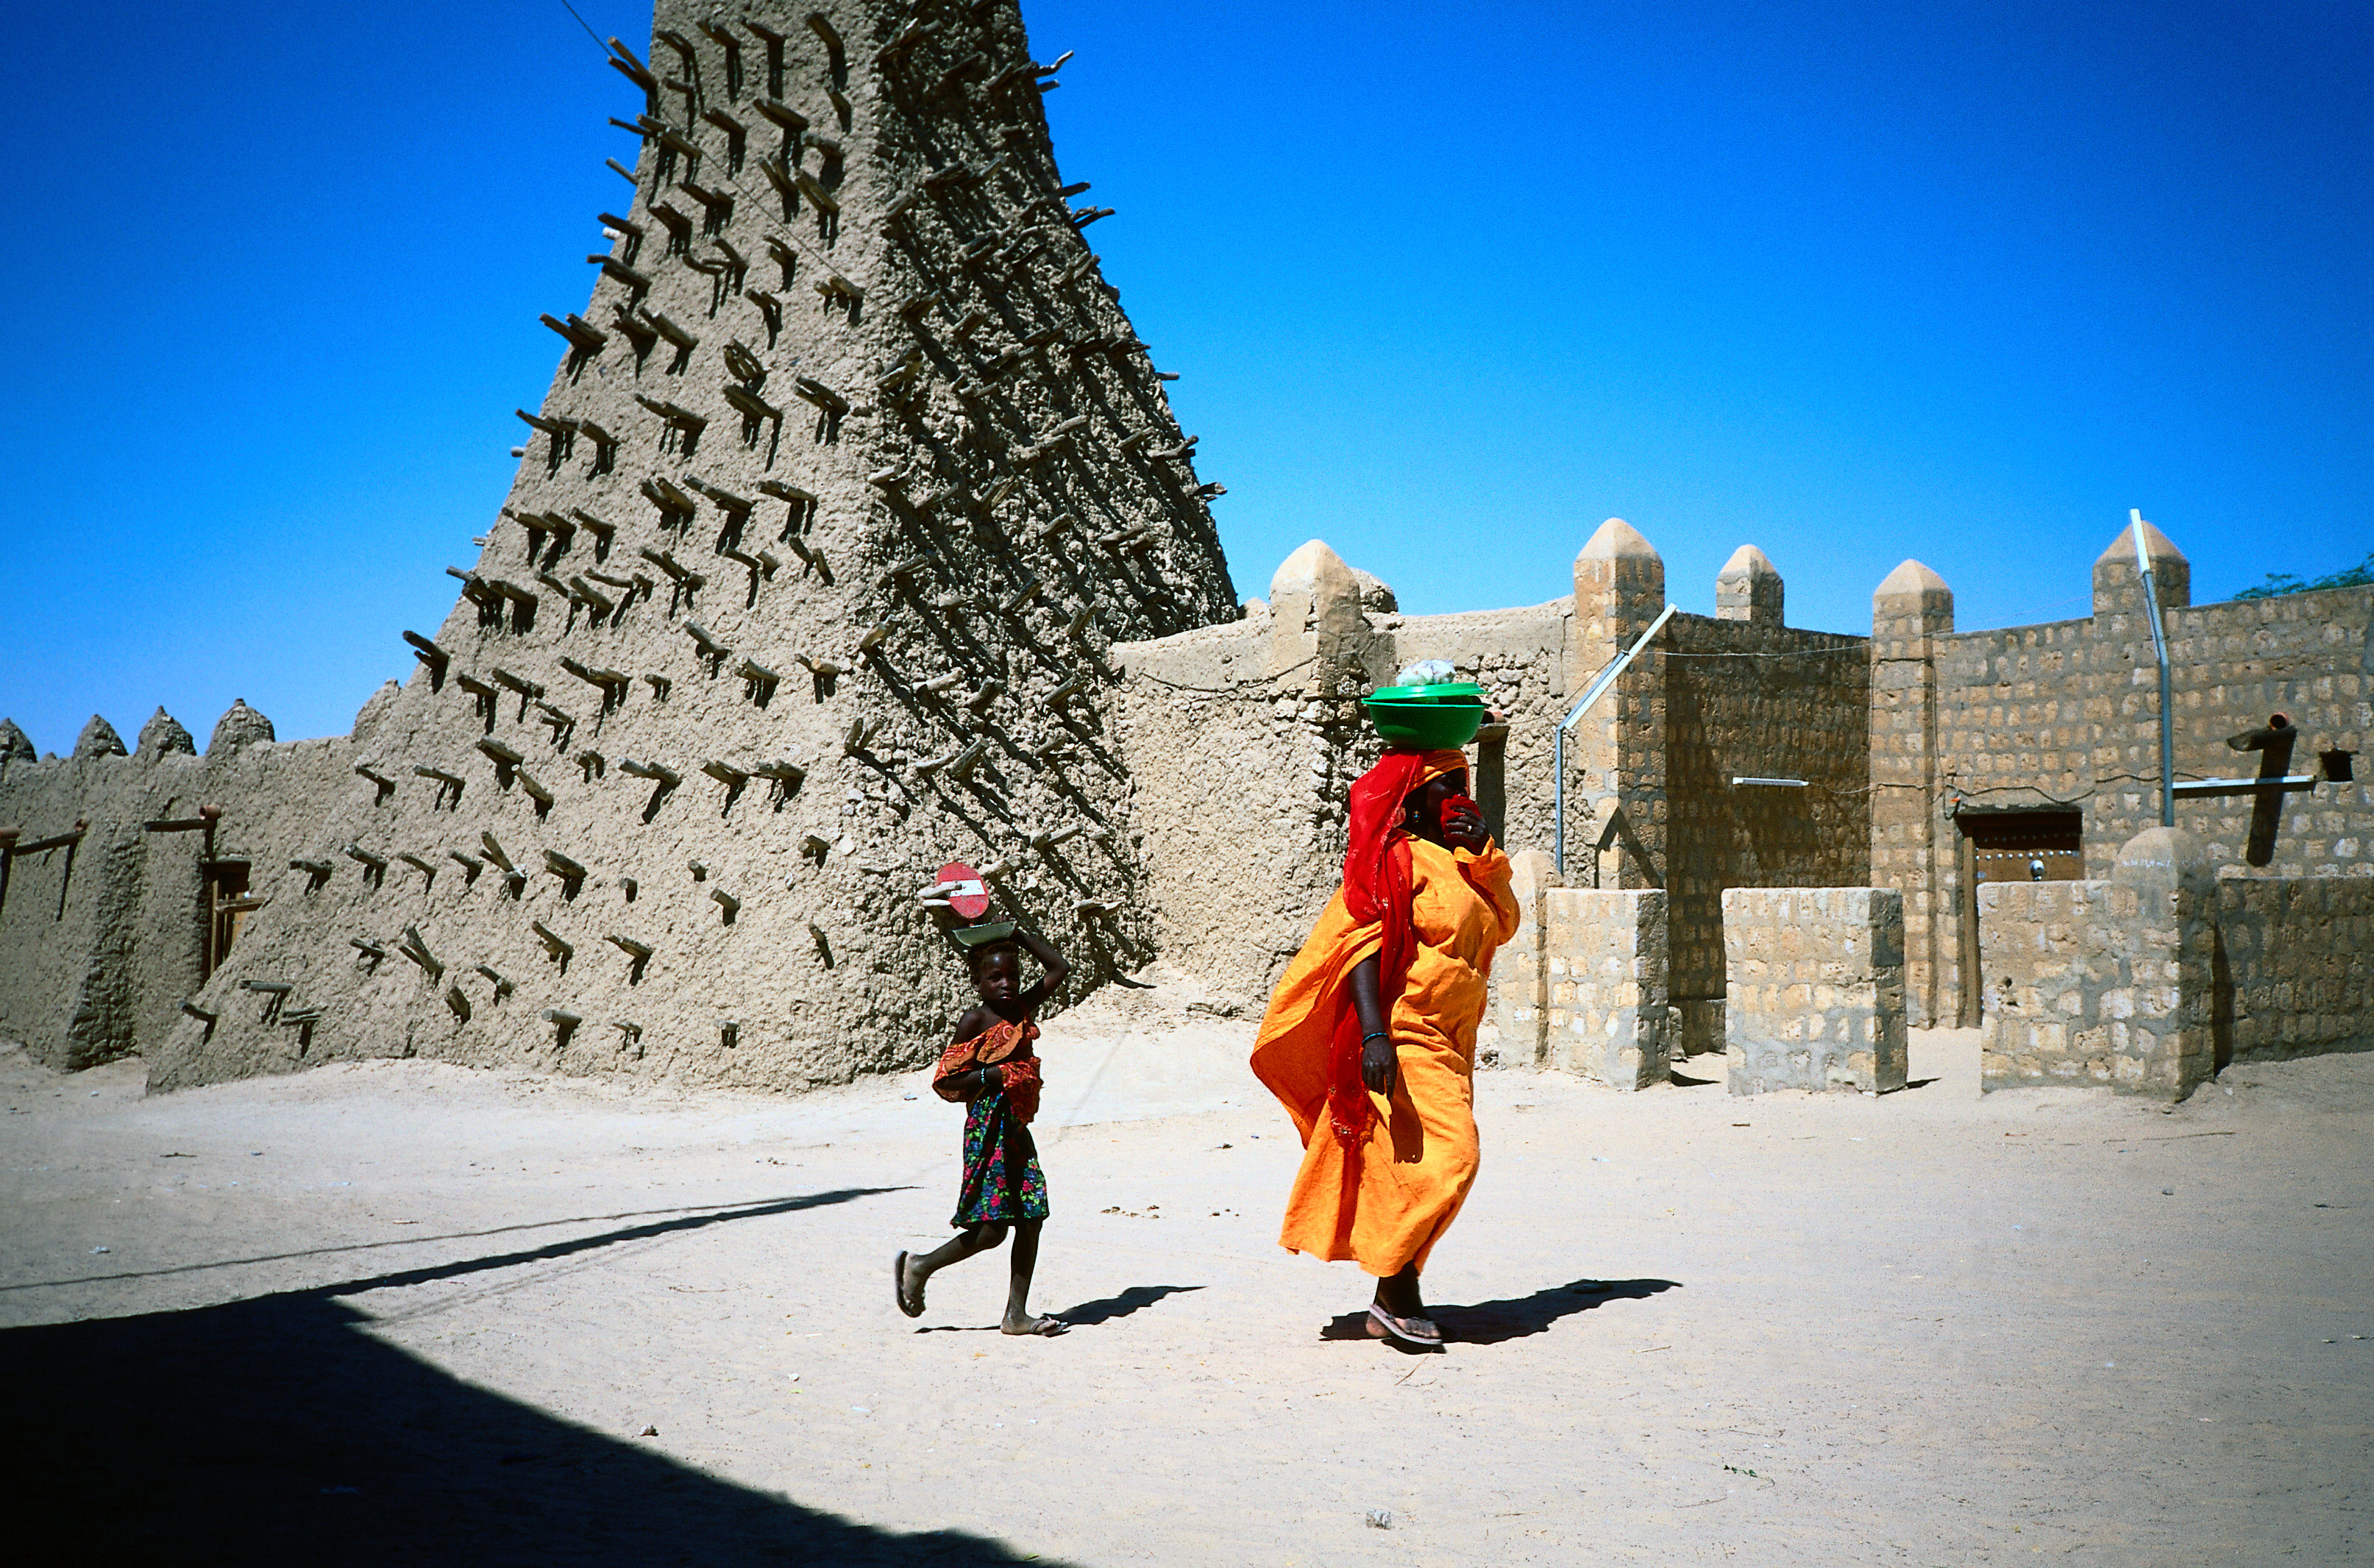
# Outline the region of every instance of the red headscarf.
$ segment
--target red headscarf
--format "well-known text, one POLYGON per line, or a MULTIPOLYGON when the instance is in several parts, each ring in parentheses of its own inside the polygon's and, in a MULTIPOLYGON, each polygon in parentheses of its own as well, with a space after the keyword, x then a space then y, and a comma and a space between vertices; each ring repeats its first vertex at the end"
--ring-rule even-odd
MULTIPOLYGON (((1382 924, 1382 942, 1379 952, 1380 990, 1388 1012, 1404 989, 1415 949, 1410 836, 1403 825, 1405 796, 1435 778, 1468 767, 1464 753, 1458 750, 1390 751, 1351 787, 1348 801, 1348 840, 1342 891, 1349 915, 1358 925, 1382 924)), ((1363 1040, 1358 1012, 1346 994, 1332 1042, 1328 1094, 1331 1123, 1338 1138, 1352 1145, 1364 1138, 1375 1112, 1360 1071, 1363 1040)))

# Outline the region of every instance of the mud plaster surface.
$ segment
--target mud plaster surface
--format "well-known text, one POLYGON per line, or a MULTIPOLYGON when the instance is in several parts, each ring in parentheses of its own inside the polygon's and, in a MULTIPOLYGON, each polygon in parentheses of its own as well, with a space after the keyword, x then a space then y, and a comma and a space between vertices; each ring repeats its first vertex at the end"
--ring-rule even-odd
POLYGON ((67 1077, 0 1057, 0 1371, 15 1392, 18 1484, 88 1543, 320 1561, 705 1561, 1203 1562, 2345 1562, 2364 1560, 2374 1336, 2369 1056, 2250 1065, 2169 1111, 2083 1089, 1976 1094, 1976 1032, 1913 1036, 1913 1090, 1882 1098, 1774 1094, 1745 1106, 1712 1084, 1621 1095, 1527 1071, 1478 1078, 1484 1174, 1427 1282, 1454 1344, 1434 1358, 1328 1337, 1366 1297, 1362 1277, 1278 1252, 1272 1236, 1297 1150, 1284 1117, 1240 1071, 1251 1023, 1184 1012, 1169 987, 1089 1002, 1050 1027, 1044 1154, 1054 1199, 1035 1304, 1082 1319, 1055 1342, 991 1334, 1005 1271, 989 1258, 942 1274, 919 1325, 889 1305, 890 1254, 939 1240, 955 1186, 958 1115, 913 1080, 881 1079, 788 1100, 374 1060, 144 1099, 136 1059, 67 1077))

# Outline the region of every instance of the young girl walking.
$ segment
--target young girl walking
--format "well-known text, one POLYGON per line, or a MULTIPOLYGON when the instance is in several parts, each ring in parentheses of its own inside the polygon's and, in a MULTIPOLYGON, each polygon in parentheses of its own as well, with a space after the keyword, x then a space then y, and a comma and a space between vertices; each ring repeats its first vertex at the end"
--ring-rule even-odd
POLYGON ((981 1002, 956 1021, 955 1038, 935 1069, 933 1086, 943 1100, 966 1104, 962 1185, 952 1223, 960 1233, 947 1244, 917 1258, 901 1250, 894 1262, 895 1298, 900 1312, 912 1318, 923 1314, 925 1282, 941 1269, 995 1246, 1013 1230, 1009 1297, 1000 1328, 1008 1335, 1056 1336, 1070 1327, 1059 1318, 1030 1314, 1028 1299, 1042 1224, 1049 1212, 1046 1188, 1028 1126, 1038 1108, 1041 1082, 1031 1043, 1039 1035, 1034 1014, 1068 975, 1068 965, 1041 938, 1005 924, 959 930, 981 1002), (1038 982, 1026 989, 1021 983, 1021 953, 1026 950, 1043 970, 1038 982))

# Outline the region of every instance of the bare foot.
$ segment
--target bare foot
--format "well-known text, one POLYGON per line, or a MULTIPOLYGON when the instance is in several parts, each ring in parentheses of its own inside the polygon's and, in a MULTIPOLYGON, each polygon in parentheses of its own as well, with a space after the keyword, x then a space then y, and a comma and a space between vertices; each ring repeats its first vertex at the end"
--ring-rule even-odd
POLYGON ((1024 1336, 1054 1337, 1067 1331, 1071 1325, 1059 1318, 1049 1315, 1017 1320, 1007 1320, 1001 1324, 1001 1331, 1006 1335, 1024 1336))

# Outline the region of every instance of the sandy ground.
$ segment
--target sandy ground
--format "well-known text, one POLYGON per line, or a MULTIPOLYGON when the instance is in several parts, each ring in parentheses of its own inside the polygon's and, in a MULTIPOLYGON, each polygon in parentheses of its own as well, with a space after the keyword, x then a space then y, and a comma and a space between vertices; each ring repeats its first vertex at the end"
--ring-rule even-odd
POLYGON ((1915 1036, 1916 1088, 1896 1095, 1729 1097, 1719 1085, 1614 1095, 1549 1073, 1480 1077, 1485 1172, 1426 1281, 1452 1346, 1415 1357, 1354 1336, 1364 1278, 1278 1251, 1274 1228, 1298 1151, 1287 1122, 1242 1072, 1250 1023, 1183 1012, 1160 989, 1099 1003, 1050 1025, 1042 1152, 1054 1199, 1034 1304, 1080 1325, 1054 1341, 998 1336, 1003 1253, 942 1274, 920 1326, 891 1308, 889 1257, 947 1235, 960 1114, 910 1079, 787 1100, 663 1092, 387 1061, 146 1098, 138 1062, 63 1078, 0 1055, 0 1354, 11 1527, 48 1535, 56 1561, 1163 1563, 2337 1563, 2372 1559, 2374 1058, 2244 1067, 2173 1109, 2084 1090, 1976 1094, 1973 1036, 1915 1036))

